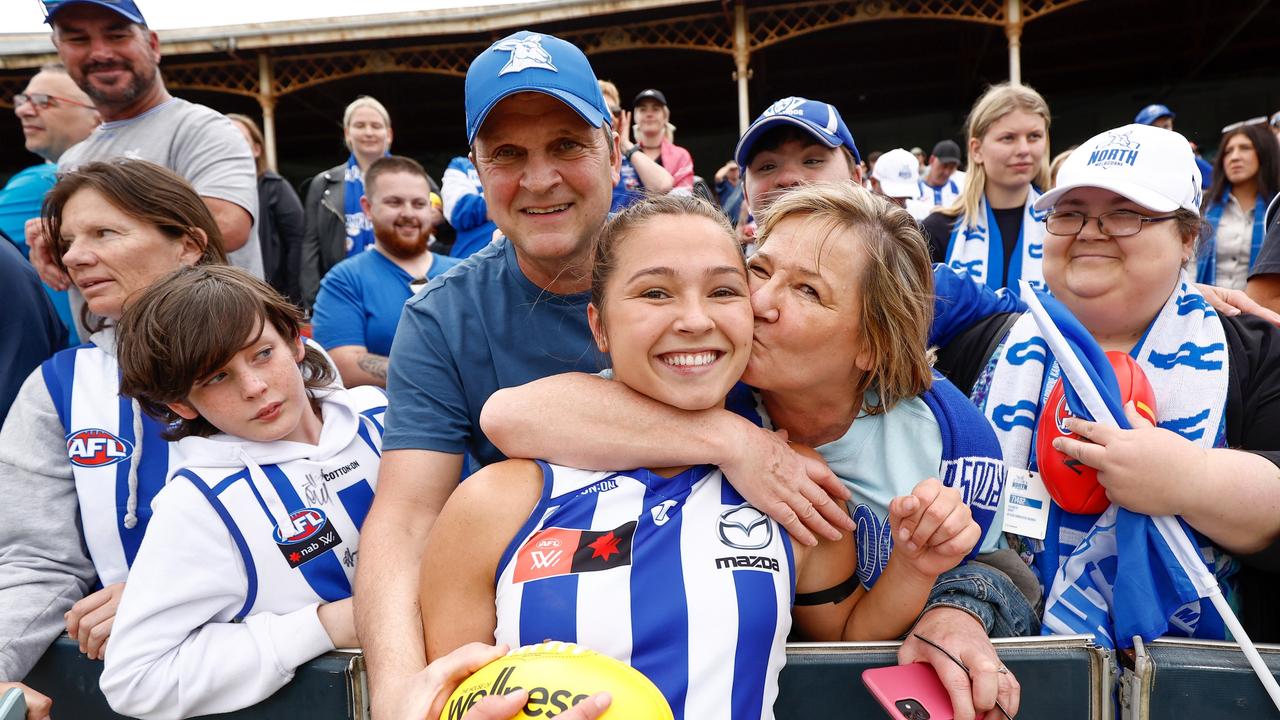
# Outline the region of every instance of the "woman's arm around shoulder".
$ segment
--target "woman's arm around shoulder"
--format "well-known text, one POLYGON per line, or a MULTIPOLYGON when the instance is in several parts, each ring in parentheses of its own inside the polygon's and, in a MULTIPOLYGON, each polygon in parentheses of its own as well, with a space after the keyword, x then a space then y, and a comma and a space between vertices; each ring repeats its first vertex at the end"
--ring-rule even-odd
POLYGON ((501 556, 539 503, 544 487, 542 467, 532 460, 508 460, 484 468, 466 479, 451 495, 433 526, 423 553, 419 596, 428 662, 432 661, 469 642, 476 641, 492 643, 496 626, 495 581, 501 556))

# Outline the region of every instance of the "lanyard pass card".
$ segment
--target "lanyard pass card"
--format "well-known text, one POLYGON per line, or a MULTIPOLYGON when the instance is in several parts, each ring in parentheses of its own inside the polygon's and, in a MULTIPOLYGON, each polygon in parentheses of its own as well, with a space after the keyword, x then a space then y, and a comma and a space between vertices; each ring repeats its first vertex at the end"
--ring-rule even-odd
POLYGON ((1007 501, 1004 517, 1003 532, 1042 540, 1046 537, 1051 498, 1038 472, 1021 469, 1009 468, 1006 487, 1007 501))

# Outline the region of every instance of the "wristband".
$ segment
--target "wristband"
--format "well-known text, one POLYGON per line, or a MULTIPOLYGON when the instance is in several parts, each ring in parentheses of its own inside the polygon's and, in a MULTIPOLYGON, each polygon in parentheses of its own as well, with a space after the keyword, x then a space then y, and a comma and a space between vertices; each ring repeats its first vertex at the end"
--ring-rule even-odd
POLYGON ((623 159, 630 161, 632 157, 639 149, 639 145, 634 145, 622 153, 623 159))
POLYGON ((850 578, 834 587, 819 591, 795 595, 794 606, 812 606, 828 604, 838 604, 854 593, 860 583, 856 572, 850 578))

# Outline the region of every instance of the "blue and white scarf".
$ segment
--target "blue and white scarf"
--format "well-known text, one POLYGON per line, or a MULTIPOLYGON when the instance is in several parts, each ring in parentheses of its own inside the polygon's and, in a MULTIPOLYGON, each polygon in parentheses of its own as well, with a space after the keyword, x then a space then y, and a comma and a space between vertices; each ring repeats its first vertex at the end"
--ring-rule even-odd
MULTIPOLYGON (((1153 593, 1169 608, 1157 632, 1208 638, 1224 638, 1223 623, 1208 602, 1188 602, 1163 596, 1167 590, 1156 581, 1136 596, 1131 576, 1152 574, 1155 570, 1126 572, 1126 563, 1146 563, 1149 559, 1140 552, 1130 553, 1143 526, 1129 517, 1146 518, 1113 505, 1101 515, 1080 515, 1066 512, 1054 504, 1051 509, 1045 541, 1010 537, 1039 577, 1047 599, 1042 631, 1046 634, 1092 633, 1104 644, 1122 643, 1152 627, 1153 593)), ((1185 274, 1131 354, 1144 371, 1155 392, 1159 425, 1204 448, 1224 446, 1229 353, 1221 320, 1185 274)), ((1034 449, 1035 421, 1061 371, 1029 312, 1017 320, 975 387, 974 396, 997 432, 1008 467, 1038 469, 1034 449)), ((1196 534, 1201 556, 1221 582, 1236 572, 1236 561, 1196 534)))
MULTIPOLYGON (((948 246, 946 264, 977 282, 995 290, 1005 286, 1004 244, 996 218, 984 194, 976 217, 965 215, 955 224, 948 246)), ((1033 204, 1042 193, 1033 186, 1029 188, 1018 240, 1011 256, 1008 272, 1008 287, 1016 289, 1018 280, 1027 280, 1035 290, 1046 290, 1042 269, 1043 245, 1046 232, 1044 220, 1046 213, 1034 211, 1033 204)))
POLYGON ((372 223, 363 211, 360 201, 364 193, 362 171, 354 155, 352 153, 347 163, 344 179, 344 214, 346 238, 346 257, 352 257, 372 247, 374 242, 372 223))
MULTIPOLYGON (((1212 228, 1207 240, 1201 250, 1197 265, 1196 282, 1212 285, 1216 283, 1216 235, 1226 204, 1226 198, 1230 191, 1229 184, 1222 196, 1211 204, 1205 214, 1205 218, 1212 228)), ((1253 212, 1252 231, 1250 251, 1249 268, 1253 267, 1262 246, 1265 234, 1265 218, 1268 202, 1266 198, 1258 195, 1253 212)))

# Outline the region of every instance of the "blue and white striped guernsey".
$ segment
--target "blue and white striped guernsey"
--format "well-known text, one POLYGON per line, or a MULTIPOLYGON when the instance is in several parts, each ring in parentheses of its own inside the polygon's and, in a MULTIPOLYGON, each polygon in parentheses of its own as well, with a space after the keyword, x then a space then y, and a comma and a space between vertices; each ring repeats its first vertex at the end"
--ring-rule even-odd
MULTIPOLYGON (((125 581, 151 516, 151 501, 164 485, 172 464, 171 445, 159 435, 165 429, 128 398, 119 395, 119 370, 115 356, 92 343, 58 352, 41 366, 42 376, 66 435, 68 459, 72 465, 85 543, 103 586, 125 581)), ((94 340, 115 343, 113 334, 95 333, 94 340)))
POLYGON ((643 469, 623 472, 590 472, 539 462, 544 478, 543 496, 500 560, 496 580, 497 642, 517 646, 551 640, 576 642, 633 665, 660 687, 678 720, 756 720, 772 718, 778 675, 785 660, 785 642, 790 629, 795 577, 791 543, 783 528, 746 502, 715 467, 696 466, 668 479, 643 469))
POLYGON ((237 444, 214 438, 185 438, 176 444, 193 466, 176 470, 172 482, 190 481, 218 514, 242 557, 248 581, 244 604, 235 617, 237 621, 257 612, 287 613, 314 602, 334 602, 351 596, 360 530, 372 504, 380 459, 387 398, 379 388, 364 386, 345 391, 335 390, 323 399, 324 421, 318 447, 289 442, 237 444), (239 449, 246 446, 258 448, 251 456, 239 449), (280 459, 272 461, 273 444, 280 459))

